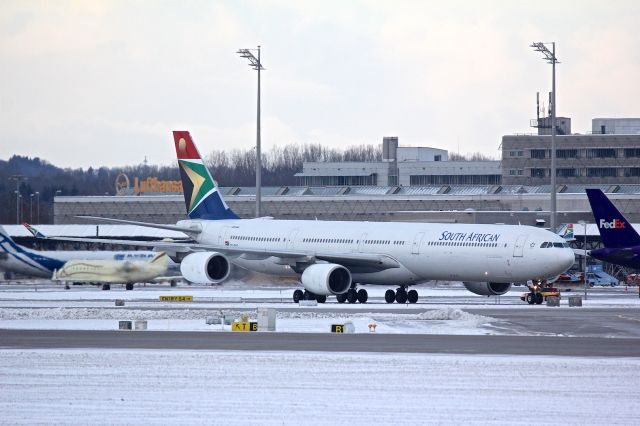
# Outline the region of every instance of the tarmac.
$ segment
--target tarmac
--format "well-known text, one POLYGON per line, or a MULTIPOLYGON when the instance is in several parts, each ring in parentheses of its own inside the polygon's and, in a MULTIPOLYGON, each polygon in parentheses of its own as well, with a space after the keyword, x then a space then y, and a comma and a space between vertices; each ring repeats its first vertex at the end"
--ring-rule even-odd
POLYGON ((5 349, 103 349, 223 350, 270 351, 308 351, 339 352, 461 354, 506 355, 547 355, 585 357, 640 357, 640 339, 635 338, 615 339, 599 337, 503 336, 423 335, 399 334, 341 334, 256 332, 252 333, 230 333, 138 331, 19 330, 0 330, 0 348, 5 349))

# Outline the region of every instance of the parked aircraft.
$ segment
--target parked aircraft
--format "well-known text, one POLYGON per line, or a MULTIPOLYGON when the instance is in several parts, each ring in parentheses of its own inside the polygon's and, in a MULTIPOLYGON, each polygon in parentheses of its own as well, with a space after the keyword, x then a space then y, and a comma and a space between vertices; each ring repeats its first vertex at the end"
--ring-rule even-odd
MULTIPOLYGON (((336 295, 339 302, 366 302, 368 295, 364 285, 397 286, 397 290, 388 289, 384 297, 388 303, 418 302, 417 290, 408 290, 409 286, 431 280, 461 280, 469 291, 482 295, 499 295, 508 292, 512 282, 541 281, 551 279, 564 272, 574 263, 574 253, 561 237, 546 230, 529 226, 493 225, 285 220, 276 220, 271 218, 241 219, 227 206, 187 131, 174 131, 173 135, 184 191, 185 203, 189 219, 180 221, 174 226, 105 218, 83 217, 97 221, 132 224, 182 231, 194 239, 196 243, 168 243, 160 246, 164 250, 173 250, 182 255, 181 272, 189 281, 214 283, 223 281, 228 277, 232 263, 256 271, 281 275, 285 273, 298 276, 304 289, 295 291, 293 297, 296 302, 302 298, 324 301, 328 295, 336 295)), ((128 245, 132 241, 112 240, 107 242, 128 245)), ((137 245, 150 245, 146 241, 137 245)))
POLYGON ((30 249, 16 244, 1 225, 0 227, 0 270, 11 273, 34 277, 50 278, 54 270, 62 268, 67 261, 74 260, 112 260, 116 261, 147 260, 152 258, 158 253, 153 251, 49 251, 42 251, 30 249))
POLYGON ((71 260, 65 263, 60 269, 53 271, 52 280, 68 283, 103 283, 102 290, 109 290, 112 283, 125 283, 127 290, 132 290, 134 283, 168 279, 166 276, 168 267, 168 255, 163 252, 157 252, 151 260, 136 261, 94 260, 71 260))
POLYGON ((594 249, 586 253, 592 257, 610 263, 633 268, 640 269, 640 236, 632 226, 603 192, 599 189, 586 189, 586 191, 604 248, 594 249))

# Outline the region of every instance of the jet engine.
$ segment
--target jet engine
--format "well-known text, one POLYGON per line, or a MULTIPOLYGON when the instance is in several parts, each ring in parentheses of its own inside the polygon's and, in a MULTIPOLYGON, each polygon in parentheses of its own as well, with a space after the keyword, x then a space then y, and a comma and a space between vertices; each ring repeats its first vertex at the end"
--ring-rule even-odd
POLYGON ((464 286, 471 292, 476 294, 485 296, 500 295, 505 294, 511 287, 511 283, 503 283, 481 282, 463 282, 464 286))
POLYGON ((215 252, 198 252, 187 255, 180 264, 180 271, 184 278, 193 283, 211 283, 216 284, 225 280, 230 275, 230 264, 228 260, 223 254, 215 252))
POLYGON ((317 295, 321 295, 342 294, 347 292, 351 285, 351 274, 348 269, 340 265, 327 263, 328 264, 314 264, 306 268, 302 274, 301 279, 301 283, 305 289, 317 295))

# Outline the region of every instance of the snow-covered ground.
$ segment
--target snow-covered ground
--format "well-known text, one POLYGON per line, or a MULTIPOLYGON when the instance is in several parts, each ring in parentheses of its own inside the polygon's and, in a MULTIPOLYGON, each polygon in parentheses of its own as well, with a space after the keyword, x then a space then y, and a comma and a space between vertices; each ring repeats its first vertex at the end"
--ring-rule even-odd
MULTIPOLYGON (((119 320, 147 320, 149 330, 193 331, 229 331, 230 327, 219 324, 207 325, 206 318, 212 316, 220 317, 223 312, 233 318, 239 318, 245 312, 229 310, 222 311, 185 309, 181 310, 126 310, 91 308, 40 308, 30 309, 2 308, 0 312, 0 329, 55 329, 78 330, 117 330, 119 320)), ((276 330, 280 332, 329 332, 332 324, 342 324, 348 321, 353 323, 357 333, 369 333, 369 324, 376 324, 376 333, 449 334, 477 335, 482 334, 500 334, 491 324, 498 321, 485 316, 468 313, 453 307, 443 307, 428 312, 400 314, 344 313, 320 312, 278 312, 276 330)), ((255 312, 249 316, 255 321, 256 317, 255 312)))
POLYGON ((154 424, 279 425, 466 424, 531 425, 640 424, 640 414, 637 391, 640 380, 640 359, 442 355, 322 353, 123 350, 1 350, 0 358, 0 424, 154 424))

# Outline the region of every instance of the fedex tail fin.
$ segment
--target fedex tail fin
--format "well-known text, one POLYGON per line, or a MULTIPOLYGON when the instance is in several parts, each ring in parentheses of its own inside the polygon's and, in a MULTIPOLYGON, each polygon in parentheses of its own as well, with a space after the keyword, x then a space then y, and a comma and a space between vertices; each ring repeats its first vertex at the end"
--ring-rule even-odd
POLYGON ((217 184, 212 178, 201 157, 188 131, 173 131, 175 147, 178 160, 188 218, 195 219, 217 220, 228 219, 240 219, 237 215, 227 206, 218 190, 217 184))
POLYGON ((640 236, 626 219, 600 189, 586 189, 586 191, 599 232, 603 243, 606 248, 620 248, 640 245, 640 236))

